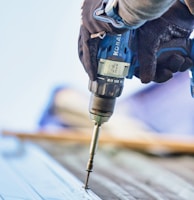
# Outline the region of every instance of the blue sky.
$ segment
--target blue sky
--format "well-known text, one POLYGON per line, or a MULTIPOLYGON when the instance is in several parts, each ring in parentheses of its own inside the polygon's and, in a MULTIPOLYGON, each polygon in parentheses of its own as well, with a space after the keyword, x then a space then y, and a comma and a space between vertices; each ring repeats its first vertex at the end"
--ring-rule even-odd
POLYGON ((79 61, 77 54, 77 39, 79 30, 80 16, 80 9, 81 1, 76 0, 67 2, 68 1, 60 0, 55 1, 51 0, 16 0, 0 1, 0 2, 0 91, 1 96, 0 101, 0 126, 3 127, 24 128, 24 129, 33 127, 47 100, 51 90, 57 85, 66 84, 76 85, 76 87, 80 87, 78 83, 81 79, 83 84, 87 81, 87 77, 79 61))

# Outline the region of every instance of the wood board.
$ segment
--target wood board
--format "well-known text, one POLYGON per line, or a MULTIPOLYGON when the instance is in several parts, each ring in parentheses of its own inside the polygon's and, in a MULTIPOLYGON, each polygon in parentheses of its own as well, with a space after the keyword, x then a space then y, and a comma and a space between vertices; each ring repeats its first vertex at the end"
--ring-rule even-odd
MULTIPOLYGON (((194 178, 193 174, 194 168, 194 157, 188 154, 184 154, 165 156, 155 156, 142 153, 137 151, 131 150, 113 145, 104 144, 99 147, 94 160, 94 169, 90 176, 89 185, 92 191, 102 199, 121 200, 189 200, 194 199, 194 178)), ((89 152, 89 145, 84 144, 72 143, 45 142, 38 142, 38 144, 48 152, 60 163, 74 174, 84 183, 86 176, 85 170, 89 152)))

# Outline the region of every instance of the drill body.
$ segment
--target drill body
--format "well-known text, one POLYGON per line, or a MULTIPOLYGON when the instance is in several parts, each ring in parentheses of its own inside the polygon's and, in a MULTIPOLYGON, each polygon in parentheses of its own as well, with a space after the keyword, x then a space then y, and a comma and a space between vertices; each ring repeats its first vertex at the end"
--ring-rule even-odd
POLYGON ((129 48, 129 44, 132 39, 133 41, 133 35, 134 37, 132 30, 122 34, 112 35, 107 35, 102 40, 100 44, 97 59, 98 57, 98 64, 97 77, 96 81, 89 81, 89 89, 91 92, 91 96, 89 108, 90 115, 91 119, 97 123, 101 124, 108 121, 112 114, 114 109, 116 98, 120 96, 122 92, 124 84, 124 78, 132 78, 134 69, 134 66, 131 65, 131 61, 134 56, 132 53, 133 51, 129 48))

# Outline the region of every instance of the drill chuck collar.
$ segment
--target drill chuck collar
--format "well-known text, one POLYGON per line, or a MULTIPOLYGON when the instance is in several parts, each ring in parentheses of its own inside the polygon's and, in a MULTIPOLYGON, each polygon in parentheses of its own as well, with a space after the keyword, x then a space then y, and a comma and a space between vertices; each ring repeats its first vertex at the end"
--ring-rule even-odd
POLYGON ((92 93, 91 95, 89 107, 90 117, 91 119, 99 124, 101 124, 108 121, 111 116, 113 113, 115 105, 116 100, 117 99, 115 98, 120 96, 122 92, 124 84, 124 77, 121 78, 109 76, 106 75, 106 76, 98 74, 97 80, 95 81, 90 81, 89 84, 89 89, 92 93))
MULTIPOLYGON (((114 72, 118 75, 113 75, 110 69, 108 71, 107 68, 110 68, 110 65, 107 65, 108 62, 110 64, 109 60, 101 60, 99 63, 99 67, 97 79, 96 81, 90 81, 89 84, 89 89, 92 93, 89 106, 90 116, 91 119, 99 124, 101 124, 108 121, 112 114, 113 114, 116 98, 120 96, 122 92, 124 83, 124 77, 126 74, 128 70, 124 72, 126 69, 126 65, 117 66, 118 67, 123 69, 121 74, 117 71, 114 72), (100 67, 100 66, 103 62, 104 66, 105 67, 100 67), (103 72, 106 67, 106 73, 103 72)), ((121 63, 119 61, 118 65, 121 63)), ((118 62, 114 62, 114 64, 116 63, 118 62)))
POLYGON ((112 115, 114 110, 116 99, 117 98, 111 98, 101 97, 94 94, 91 95, 91 96, 89 108, 90 114, 90 118, 95 122, 100 125, 105 122, 107 122, 112 115))

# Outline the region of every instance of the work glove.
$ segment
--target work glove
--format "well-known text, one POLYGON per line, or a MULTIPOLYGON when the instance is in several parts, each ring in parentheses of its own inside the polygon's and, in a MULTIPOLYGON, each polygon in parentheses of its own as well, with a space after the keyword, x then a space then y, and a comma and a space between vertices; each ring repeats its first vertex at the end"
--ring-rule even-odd
POLYGON ((188 9, 185 5, 178 1, 170 8, 170 9, 158 19, 147 22, 136 31, 139 66, 140 67, 136 68, 135 75, 140 78, 142 83, 148 83, 152 81, 161 83, 167 81, 172 77, 174 73, 179 71, 182 72, 186 70, 191 67, 193 63, 191 57, 191 40, 189 40, 189 36, 194 28, 194 16, 190 13, 188 9), (185 50, 186 54, 176 50, 166 51, 160 55, 156 55, 161 51, 162 48, 180 48, 185 50))
POLYGON ((90 79, 93 81, 96 79, 97 73, 97 65, 98 67, 97 59, 97 55, 101 39, 105 33, 110 33, 114 34, 118 33, 122 33, 127 30, 125 29, 121 29, 115 28, 112 24, 99 21, 99 20, 94 19, 93 14, 95 10, 101 6, 102 2, 102 0, 85 0, 82 6, 82 23, 80 29, 79 37, 78 42, 78 51, 79 57, 85 69, 85 70, 88 74, 90 79))

